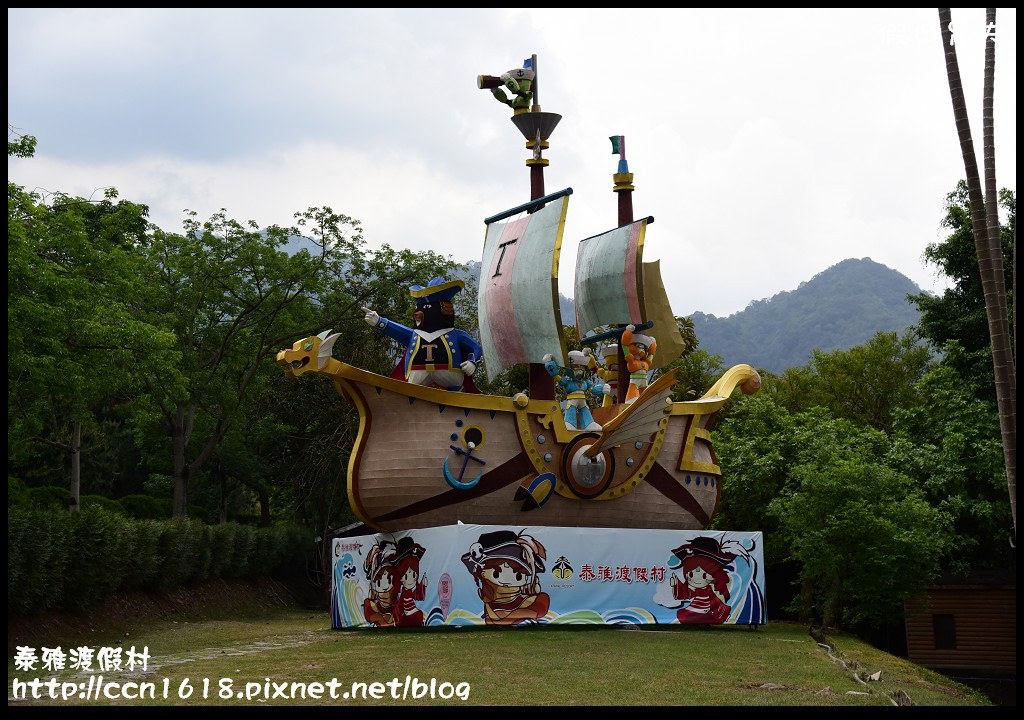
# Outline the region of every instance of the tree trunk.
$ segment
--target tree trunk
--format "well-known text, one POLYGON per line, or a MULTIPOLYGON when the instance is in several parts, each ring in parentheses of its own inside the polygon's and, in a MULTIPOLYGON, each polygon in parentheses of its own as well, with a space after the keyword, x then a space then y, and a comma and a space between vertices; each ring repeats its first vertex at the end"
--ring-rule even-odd
MULTIPOLYGON (((986 308, 991 343, 996 392, 1014 536, 1016 527, 1015 478, 1016 437, 1015 420, 1015 365, 1011 347, 1003 265, 996 210, 993 126, 994 40, 986 36, 985 91, 983 105, 986 172, 986 187, 989 191, 990 206, 986 208, 971 134, 955 48, 952 40, 950 8, 939 8, 940 30, 944 47, 948 82, 967 180, 972 218, 972 226, 986 308), (992 215, 996 215, 993 228, 992 215)), ((996 10, 988 9, 987 15, 994 24, 996 10)))
POLYGON ((840 630, 842 622, 843 606, 842 600, 843 584, 838 572, 833 580, 824 604, 823 619, 823 624, 826 629, 840 630))
POLYGON ((257 489, 261 512, 260 526, 265 527, 270 526, 271 520, 269 494, 266 488, 262 487, 257 489))
POLYGON ((189 467, 185 458, 186 443, 185 432, 185 404, 179 403, 171 431, 173 446, 174 489, 172 518, 187 517, 189 473, 189 467))
POLYGON ((81 451, 81 422, 75 422, 73 426, 70 453, 70 503, 69 507, 70 511, 75 512, 79 511, 80 507, 80 485, 81 473, 80 469, 81 451))
POLYGON ((222 524, 227 522, 227 477, 220 462, 218 460, 217 469, 217 474, 219 482, 219 511, 218 522, 222 524))
POLYGON ((809 577, 805 577, 801 579, 800 600, 798 619, 801 624, 810 624, 815 620, 814 605, 814 593, 815 585, 813 579, 809 577))

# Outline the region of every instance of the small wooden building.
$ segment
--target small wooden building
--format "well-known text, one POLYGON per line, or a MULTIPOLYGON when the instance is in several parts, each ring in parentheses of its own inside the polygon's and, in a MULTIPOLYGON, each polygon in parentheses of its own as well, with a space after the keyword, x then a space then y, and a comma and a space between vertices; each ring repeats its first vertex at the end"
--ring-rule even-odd
POLYGON ((947 674, 951 672, 1016 676, 1016 597, 1015 576, 999 578, 992 577, 982 578, 945 579, 927 589, 925 593, 906 604, 906 627, 908 659, 917 664, 947 674))

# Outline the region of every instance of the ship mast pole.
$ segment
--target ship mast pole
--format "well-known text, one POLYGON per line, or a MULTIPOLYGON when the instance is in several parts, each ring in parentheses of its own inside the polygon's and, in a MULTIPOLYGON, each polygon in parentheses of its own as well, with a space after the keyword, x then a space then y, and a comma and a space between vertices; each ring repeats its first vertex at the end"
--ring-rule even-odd
MULTIPOLYGON (((529 60, 524 62, 524 71, 527 61, 532 72, 530 84, 522 89, 529 94, 529 105, 519 106, 516 101, 508 102, 501 97, 497 98, 515 108, 511 120, 526 140, 526 148, 531 151, 531 157, 525 161, 530 170, 530 181, 531 201, 539 200, 546 197, 544 182, 544 169, 550 162, 542 156, 542 151, 549 147, 548 139, 561 118, 559 114, 542 111, 537 99, 537 55, 533 54, 529 60)), ((553 378, 545 370, 543 363, 529 362, 530 397, 534 399, 552 400, 556 398, 553 378)), ((504 84, 500 77, 480 75, 477 79, 478 88, 495 90, 504 84)), ((543 208, 545 203, 531 204, 527 212, 532 213, 543 208)), ((524 86, 527 82, 526 73, 521 71, 509 71, 519 76, 524 86)), ((552 309, 558 311, 557 298, 552 309)))
MULTIPOLYGON (((542 136, 539 125, 534 136, 526 141, 526 148, 533 151, 532 157, 525 162, 530 169, 531 200, 537 200, 545 196, 544 169, 550 162, 542 156, 542 150, 550 146, 542 136)), ((530 396, 535 399, 552 400, 556 398, 554 380, 548 373, 543 363, 529 362, 529 382, 530 396)), ((539 71, 536 54, 531 54, 531 66, 534 71, 532 105, 530 112, 542 112, 538 100, 539 71)))
MULTIPOLYGON (((634 219, 633 215, 632 194, 635 189, 632 183, 634 175, 629 172, 626 157, 624 136, 618 136, 613 138, 613 148, 617 148, 620 158, 617 171, 613 176, 613 190, 618 196, 618 227, 632 223, 634 219)), ((617 347, 618 376, 617 403, 624 404, 628 392, 629 380, 621 337, 617 347)))
MULTIPOLYGON (((533 151, 532 157, 525 162, 530 169, 531 201, 544 197, 545 193, 544 174, 544 168, 549 164, 548 160, 542 157, 542 150, 549 147, 549 143, 542 137, 540 128, 538 127, 535 135, 526 141, 526 148, 533 151)), ((539 75, 536 54, 531 54, 531 66, 534 72, 534 77, 532 85, 532 106, 529 112, 542 112, 538 100, 538 93, 539 75)))

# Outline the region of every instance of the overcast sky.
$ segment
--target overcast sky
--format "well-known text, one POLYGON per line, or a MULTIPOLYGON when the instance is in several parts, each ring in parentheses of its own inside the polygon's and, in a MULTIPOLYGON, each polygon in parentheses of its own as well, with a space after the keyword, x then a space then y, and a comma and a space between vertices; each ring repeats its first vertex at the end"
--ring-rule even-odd
MULTIPOLYGON (((800 10, 276 9, 8 9, 8 128, 39 139, 35 158, 9 160, 9 180, 29 188, 92 197, 113 185, 124 199, 149 205, 153 223, 179 233, 186 208, 205 220, 222 207, 236 220, 288 226, 296 212, 324 204, 361 221, 368 244, 433 250, 461 261, 480 260, 486 217, 529 200, 528 153, 506 107, 475 86, 477 74, 499 75, 537 54, 540 106, 563 116, 547 149, 546 190, 572 189, 560 268, 561 291, 570 297, 577 241, 617 225, 610 135, 625 135, 637 217, 653 215, 643 258, 660 259, 675 314, 701 311, 723 316, 797 285, 843 259, 867 257, 902 272, 926 290, 940 293, 946 284, 921 259, 926 244, 940 240, 944 197, 964 175, 935 9, 800 10)), ((998 185, 1016 190, 1016 12, 1000 8, 997 14, 995 120, 998 185)), ((982 158, 981 127, 985 17, 982 9, 953 9, 954 34, 979 162, 982 158)))

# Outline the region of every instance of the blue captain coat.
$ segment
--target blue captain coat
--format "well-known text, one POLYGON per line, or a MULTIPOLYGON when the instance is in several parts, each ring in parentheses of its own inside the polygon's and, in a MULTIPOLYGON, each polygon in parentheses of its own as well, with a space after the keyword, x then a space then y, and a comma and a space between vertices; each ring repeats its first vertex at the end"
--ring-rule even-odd
POLYGON ((450 328, 428 333, 410 328, 399 323, 381 317, 376 324, 377 328, 406 347, 404 362, 405 374, 407 379, 413 369, 424 369, 429 371, 448 368, 461 371, 461 363, 467 360, 479 365, 482 354, 482 347, 470 334, 462 330, 450 328))

